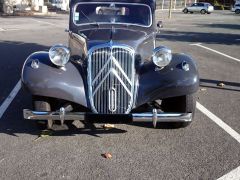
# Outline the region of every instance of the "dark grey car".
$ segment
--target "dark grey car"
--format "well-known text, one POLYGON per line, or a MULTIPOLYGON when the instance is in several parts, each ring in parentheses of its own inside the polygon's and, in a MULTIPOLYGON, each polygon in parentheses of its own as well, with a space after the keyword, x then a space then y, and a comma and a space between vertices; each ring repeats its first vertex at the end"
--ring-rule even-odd
POLYGON ((155 14, 156 4, 155 0, 119 0, 115 1, 95 0, 72 0, 70 5, 69 36, 69 46, 57 45, 53 46, 48 52, 35 52, 28 57, 23 67, 22 74, 22 82, 23 86, 32 96, 33 106, 33 110, 25 109, 23 118, 33 120, 46 120, 48 123, 48 128, 51 128, 54 122, 59 121, 63 124, 67 120, 78 120, 100 122, 103 116, 104 121, 110 121, 116 124, 120 120, 124 122, 139 121, 151 121, 156 128, 157 122, 179 123, 182 127, 188 124, 193 120, 196 103, 194 96, 198 89, 199 85, 199 78, 197 68, 195 62, 191 57, 181 53, 174 53, 168 48, 164 46, 156 46, 156 34, 161 26, 161 22, 155 23, 155 14))

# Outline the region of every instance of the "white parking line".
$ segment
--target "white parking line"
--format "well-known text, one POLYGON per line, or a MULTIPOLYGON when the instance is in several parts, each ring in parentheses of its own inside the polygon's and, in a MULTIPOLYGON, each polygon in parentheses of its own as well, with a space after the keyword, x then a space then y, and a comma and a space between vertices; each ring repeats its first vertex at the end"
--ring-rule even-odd
POLYGON ((227 174, 217 179, 218 180, 239 180, 240 178, 240 166, 238 167, 227 174))
POLYGON ((161 30, 176 30, 176 28, 161 28, 161 30))
POLYGON ((21 88, 21 80, 19 80, 17 84, 16 84, 14 88, 9 95, 5 100, 0 107, 0 119, 1 119, 3 115, 13 100, 21 88))
MULTIPOLYGON (((228 125, 224 122, 218 117, 211 112, 198 102, 197 103, 196 105, 197 109, 198 109, 209 118, 219 126, 226 132, 235 139, 239 144, 240 142, 240 134, 238 133, 234 130, 228 125)), ((227 174, 218 179, 219 180, 239 180, 240 178, 240 166, 238 167, 227 174)))
POLYGON ((21 29, 13 28, 6 28, 8 29, 4 28, 0 28, 0 32, 11 31, 16 31, 21 29))
POLYGON ((61 27, 62 29, 62 27, 56 24, 44 21, 43 21, 32 19, 31 20, 39 23, 46 24, 57 27, 61 27))
POLYGON ((208 50, 216 53, 231 59, 236 61, 240 62, 240 59, 238 59, 234 57, 228 55, 220 52, 216 50, 212 49, 202 45, 201 43, 198 43, 194 44, 189 44, 191 45, 200 47, 208 50))
POLYGON ((197 103, 196 107, 204 114, 208 117, 219 126, 224 130, 236 140, 240 143, 240 134, 239 134, 228 125, 224 122, 218 117, 208 110, 202 105, 198 102, 197 103))

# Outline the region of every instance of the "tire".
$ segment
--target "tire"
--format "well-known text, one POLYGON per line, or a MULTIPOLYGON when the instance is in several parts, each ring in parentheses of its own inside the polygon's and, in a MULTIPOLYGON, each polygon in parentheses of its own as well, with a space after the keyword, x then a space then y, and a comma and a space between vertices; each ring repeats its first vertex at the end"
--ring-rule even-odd
POLYGON ((121 11, 117 11, 116 14, 117 15, 121 15, 121 11))
MULTIPOLYGON (((184 113, 192 113, 192 119, 194 118, 196 106, 196 102, 195 95, 193 94, 189 94, 191 95, 186 95, 182 96, 169 98, 162 100, 162 102, 161 106, 163 111, 166 112, 184 113)), ((184 122, 182 123, 176 123, 174 124, 178 127, 184 127, 188 126, 191 122, 184 122)))
POLYGON ((203 8, 200 12, 201 14, 205 14, 206 12, 205 8, 204 10, 203 8))
POLYGON ((236 14, 240 14, 240 9, 236 9, 235 12, 236 14))
POLYGON ((98 14, 103 15, 103 10, 101 8, 98 13, 98 14))
POLYGON ((188 13, 188 9, 186 8, 182 11, 186 14, 188 13))
MULTIPOLYGON (((50 100, 44 97, 37 96, 33 96, 32 98, 32 102, 33 108, 35 111, 51 111, 51 105, 50 100)), ((39 128, 44 129, 51 129, 52 127, 53 121, 51 120, 47 120, 48 119, 44 120, 37 120, 36 123, 39 128)))
POLYGON ((211 12, 207 12, 207 14, 211 14, 211 12))

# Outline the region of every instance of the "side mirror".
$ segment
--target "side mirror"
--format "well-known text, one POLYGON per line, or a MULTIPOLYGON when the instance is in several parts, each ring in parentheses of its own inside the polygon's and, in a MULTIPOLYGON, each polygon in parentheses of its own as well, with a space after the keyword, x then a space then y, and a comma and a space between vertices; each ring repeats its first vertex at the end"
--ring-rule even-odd
POLYGON ((157 26, 159 28, 163 28, 163 24, 162 21, 158 21, 157 26))

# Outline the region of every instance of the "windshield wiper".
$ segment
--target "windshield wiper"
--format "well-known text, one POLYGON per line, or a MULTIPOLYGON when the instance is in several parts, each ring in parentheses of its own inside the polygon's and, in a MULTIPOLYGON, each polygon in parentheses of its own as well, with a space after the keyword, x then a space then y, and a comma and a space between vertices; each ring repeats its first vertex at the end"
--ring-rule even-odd
POLYGON ((84 18, 85 16, 90 23, 95 23, 91 25, 96 25, 99 29, 100 24, 99 26, 99 23, 91 19, 81 10, 80 12, 84 15, 84 18))

